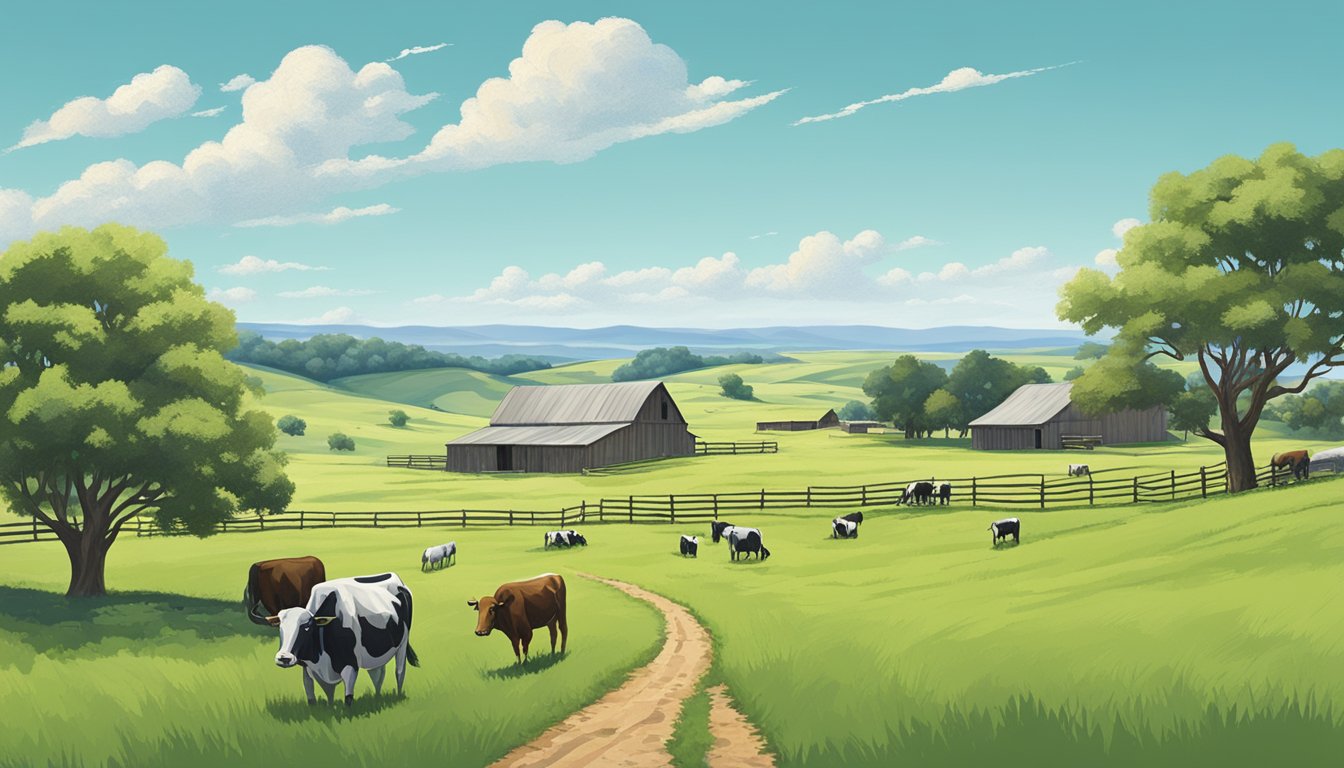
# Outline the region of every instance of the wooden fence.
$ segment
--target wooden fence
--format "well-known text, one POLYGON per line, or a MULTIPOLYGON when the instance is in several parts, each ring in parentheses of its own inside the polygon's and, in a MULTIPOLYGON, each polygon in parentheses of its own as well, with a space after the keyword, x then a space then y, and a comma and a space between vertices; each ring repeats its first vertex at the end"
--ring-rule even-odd
POLYGON ((447 467, 447 455, 388 455, 386 459, 386 466, 400 468, 444 471, 447 467))
MULTIPOLYGON (((221 533, 344 528, 395 528, 542 525, 559 528, 575 524, 610 523, 689 523, 715 521, 724 513, 806 508, 885 506, 899 504, 910 480, 852 486, 811 486, 798 490, 756 490, 722 493, 648 494, 607 497, 556 510, 501 510, 467 509, 430 511, 331 512, 319 511, 294 511, 265 516, 238 517, 221 524, 221 533)), ((1041 474, 939 479, 952 484, 951 502, 979 507, 1037 508, 1135 504, 1202 498, 1226 493, 1226 465, 1220 464, 1182 473, 1174 471, 1127 477, 1108 477, 1108 470, 1082 477, 1048 478, 1041 474)), ((56 540, 55 535, 35 521, 0 524, 0 544, 56 540)), ((1291 482, 1291 472, 1264 467, 1256 473, 1259 485, 1271 487, 1291 482)), ((126 527, 138 536, 177 535, 176 531, 163 532, 147 516, 126 527)))
POLYGON ((702 455, 725 455, 779 453, 779 445, 777 441, 747 441, 725 442, 712 442, 697 440, 695 446, 695 453, 702 455))

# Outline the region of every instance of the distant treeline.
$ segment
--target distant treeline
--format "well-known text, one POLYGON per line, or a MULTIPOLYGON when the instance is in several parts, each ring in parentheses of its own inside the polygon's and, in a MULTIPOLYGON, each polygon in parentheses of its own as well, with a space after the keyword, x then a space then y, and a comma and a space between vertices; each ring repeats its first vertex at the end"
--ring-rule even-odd
POLYGON ((227 355, 230 360, 261 365, 322 381, 361 374, 444 368, 462 368, 500 375, 508 375, 552 367, 547 361, 520 355, 507 355, 493 359, 432 351, 417 345, 409 345, 376 338, 361 339, 345 334, 320 334, 303 341, 288 339, 278 342, 269 341, 256 332, 242 331, 239 346, 227 355))
POLYGON ((686 371, 730 364, 760 364, 766 361, 760 354, 742 352, 727 356, 714 355, 702 356, 694 354, 685 345, 673 347, 659 347, 640 351, 632 361, 616 368, 611 377, 614 382, 618 382, 659 378, 686 371))

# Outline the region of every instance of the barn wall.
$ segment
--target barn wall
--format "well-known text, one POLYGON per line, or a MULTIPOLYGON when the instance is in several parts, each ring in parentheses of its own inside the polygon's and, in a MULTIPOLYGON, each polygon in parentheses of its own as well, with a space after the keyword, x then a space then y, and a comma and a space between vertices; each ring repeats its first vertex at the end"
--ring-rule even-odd
POLYGON ((662 457, 694 455, 695 439, 687 430, 684 424, 637 422, 598 441, 587 448, 585 459, 587 467, 597 467, 662 457))
POLYGON ((660 385, 652 391, 642 406, 636 417, 636 422, 647 422, 659 424, 678 424, 684 427, 687 423, 685 419, 664 385, 660 385), (661 405, 665 400, 669 407, 668 419, 664 420, 661 415, 661 405))
POLYGON ((806 431, 818 429, 818 422, 814 421, 775 421, 773 422, 758 422, 756 426, 756 431, 806 431))
MULTIPOLYGON (((581 471, 585 466, 585 446, 576 446, 509 445, 512 452, 512 471, 560 473, 572 473, 581 471)), ((447 471, 474 473, 498 471, 498 446, 494 444, 447 445, 447 471)))
POLYGON ((1042 430, 1042 449, 1059 450, 1063 448, 1062 436, 1102 435, 1102 445, 1118 445, 1143 442, 1159 442, 1167 439, 1167 411, 1161 407, 1140 411, 1129 410, 1096 418, 1089 417, 1071 404, 1052 420, 1038 427, 998 426, 972 427, 972 448, 980 450, 1034 450, 1034 430, 1038 428, 1042 430))
POLYGON ((840 421, 833 409, 821 417, 816 423, 816 428, 822 429, 840 426, 840 421))

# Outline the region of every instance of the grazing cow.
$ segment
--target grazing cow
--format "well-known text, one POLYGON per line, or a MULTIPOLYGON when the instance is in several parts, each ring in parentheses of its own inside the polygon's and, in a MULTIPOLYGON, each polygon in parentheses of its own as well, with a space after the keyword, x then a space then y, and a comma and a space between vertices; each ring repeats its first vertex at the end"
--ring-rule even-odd
POLYGON ((432 569, 452 565, 455 561, 457 549, 455 542, 449 542, 445 544, 427 548, 422 555, 422 573, 428 567, 432 569))
POLYGON ((863 513, 860 511, 856 511, 842 516, 838 519, 852 522, 860 525, 863 521, 863 513))
POLYGON ((681 535, 680 540, 680 552, 683 557, 687 556, 698 557, 698 538, 695 536, 681 535))
POLYGON ((307 604, 314 586, 326 580, 324 563, 316 557, 307 556, 259 561, 251 566, 243 597, 243 604, 251 621, 259 625, 268 625, 267 617, 279 613, 282 609, 303 607, 307 604))
POLYGON ((1068 464, 1068 476, 1088 476, 1091 474, 1089 465, 1085 464, 1068 464))
POLYGON ((564 530, 545 533, 544 550, 553 547, 571 547, 576 545, 587 546, 586 538, 574 530, 564 530))
POLYGON ((842 517, 837 517, 832 522, 832 534, 831 538, 857 538, 859 528, 859 524, 851 520, 848 520, 842 517))
POLYGON ((726 537, 728 530, 734 527, 732 523, 715 521, 711 523, 712 543, 718 543, 720 539, 726 537))
POLYGON ((931 502, 934 490, 934 486, 932 482, 928 481, 917 481, 909 484, 903 493, 899 504, 916 505, 928 504, 931 502))
POLYGON ((1015 543, 1020 543, 1020 520, 1015 517, 997 521, 991 524, 988 529, 992 532, 994 546, 998 545, 1001 539, 1006 541, 1007 537, 1011 535, 1015 543))
POLYGON ((1291 468, 1294 479, 1308 479, 1310 471, 1310 457, 1307 450, 1296 450, 1274 454, 1271 460, 1272 468, 1276 470, 1287 467, 1291 468))
POLYGON ((545 625, 550 631, 551 651, 555 653, 557 627, 561 635, 561 653, 565 651, 567 643, 566 588, 563 578, 555 573, 547 573, 525 581, 512 582, 501 585, 492 596, 485 596, 477 600, 468 600, 467 604, 479 612, 476 635, 482 637, 488 636, 494 629, 499 629, 510 641, 519 664, 527 657, 534 630, 545 625))
POLYGON ((412 594, 395 572, 326 581, 315 586, 305 608, 286 608, 266 620, 280 629, 280 645, 274 663, 282 669, 302 665, 304 690, 309 704, 315 704, 314 681, 321 686, 331 703, 337 683, 344 683, 345 705, 352 704, 356 677, 360 669, 368 670, 376 694, 380 693, 388 662, 394 660, 398 694, 402 692, 407 662, 419 667, 419 661, 409 642, 412 619, 412 594))
POLYGON ((762 536, 759 529, 740 527, 732 527, 724 533, 728 539, 731 559, 736 561, 740 555, 745 555, 748 560, 753 552, 757 555, 758 560, 767 559, 771 553, 762 543, 762 536))
POLYGON ((949 505, 952 493, 952 485, 948 482, 940 482, 935 484, 934 495, 937 499, 937 503, 943 505, 949 505))

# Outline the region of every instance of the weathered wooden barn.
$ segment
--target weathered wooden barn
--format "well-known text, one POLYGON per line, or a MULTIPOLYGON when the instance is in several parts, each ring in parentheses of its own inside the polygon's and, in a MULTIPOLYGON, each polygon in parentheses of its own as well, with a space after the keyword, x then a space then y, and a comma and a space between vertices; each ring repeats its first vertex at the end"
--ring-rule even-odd
POLYGON ((619 383, 513 387, 506 395, 493 414, 489 426, 447 443, 447 471, 464 472, 518 471, 523 472, 575 473, 591 468, 662 457, 693 455, 696 437, 689 432, 686 421, 662 382, 647 381, 619 383))
POLYGON ((811 421, 775 421, 757 422, 756 431, 803 431, 839 427, 840 421, 835 411, 831 408, 821 418, 811 421))
POLYGON ((1072 382, 1046 384, 1028 384, 1019 388, 997 407, 981 417, 970 422, 973 449, 1000 450, 1061 449, 1075 438, 1098 437, 1103 445, 1166 441, 1168 437, 1166 408, 1157 407, 1141 411, 1128 410, 1096 417, 1085 414, 1071 402, 1072 382))
POLYGON ((857 420, 853 421, 846 421, 841 423, 841 428, 845 433, 854 434, 865 434, 873 430, 883 428, 885 425, 881 422, 869 420, 857 420))

